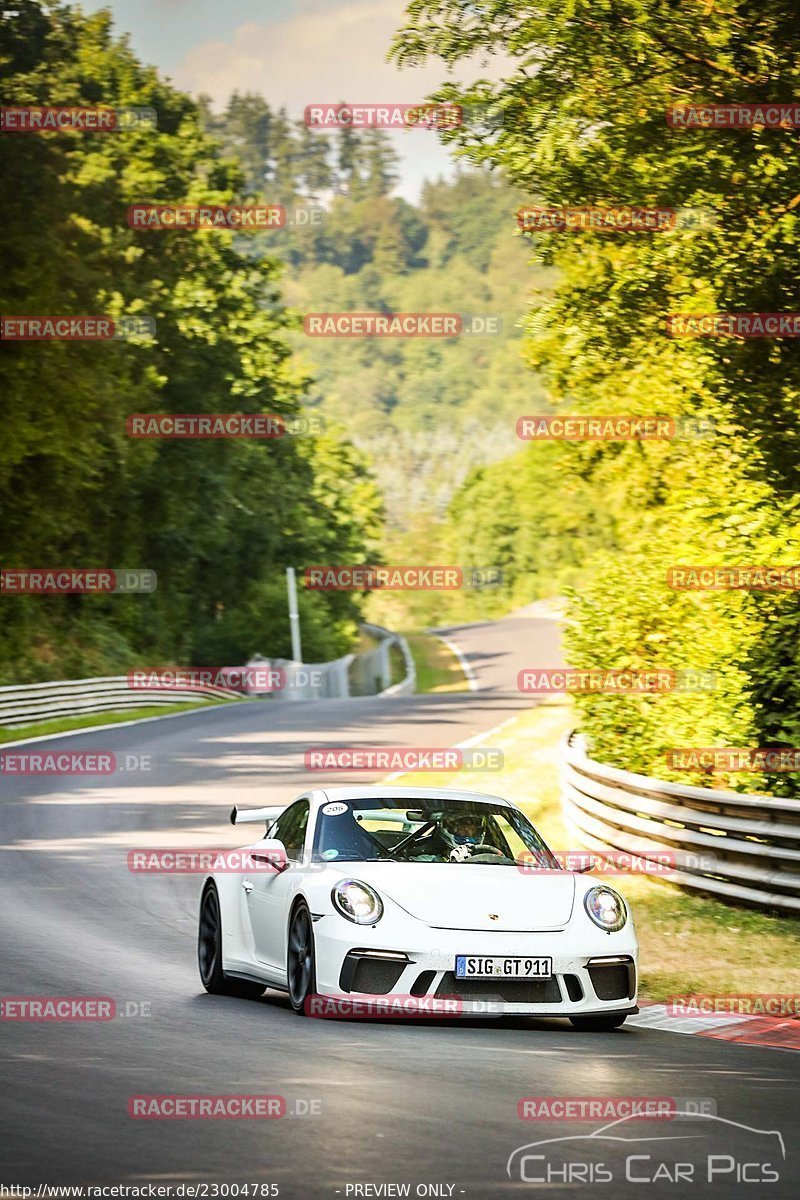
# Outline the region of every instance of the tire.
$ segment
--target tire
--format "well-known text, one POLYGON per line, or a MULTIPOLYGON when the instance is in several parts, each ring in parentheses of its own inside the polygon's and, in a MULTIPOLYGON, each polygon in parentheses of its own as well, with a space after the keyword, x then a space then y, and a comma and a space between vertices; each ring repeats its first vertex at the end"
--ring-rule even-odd
POLYGON ((622 1026, 626 1019, 627 1014, 601 1014, 571 1017, 569 1019, 576 1030, 591 1032, 611 1031, 622 1026))
POLYGON ((248 999, 256 999, 262 995, 265 985, 226 976, 222 969, 222 930, 220 904, 216 885, 210 881, 203 891, 200 908, 198 935, 198 964, 201 981, 206 991, 211 994, 231 996, 248 999))
POLYGON ((290 1003, 294 1011, 300 1015, 308 1015, 306 1009, 306 1001, 316 990, 315 955, 313 925, 310 912, 305 902, 300 900, 293 913, 289 927, 287 942, 287 980, 290 1003))

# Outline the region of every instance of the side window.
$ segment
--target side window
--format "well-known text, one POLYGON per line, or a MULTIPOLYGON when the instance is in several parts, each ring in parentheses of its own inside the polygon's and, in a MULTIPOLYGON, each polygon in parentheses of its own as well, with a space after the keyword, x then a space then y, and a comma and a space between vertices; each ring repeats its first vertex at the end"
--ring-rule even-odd
POLYGON ((520 860, 530 856, 530 851, 522 838, 513 827, 506 817, 499 814, 495 814, 494 819, 512 855, 516 860, 520 860))
POLYGON ((301 859, 305 839, 305 835, 308 822, 310 805, 308 800, 301 800, 289 806, 279 818, 271 831, 271 836, 283 842, 289 858, 296 861, 301 859))

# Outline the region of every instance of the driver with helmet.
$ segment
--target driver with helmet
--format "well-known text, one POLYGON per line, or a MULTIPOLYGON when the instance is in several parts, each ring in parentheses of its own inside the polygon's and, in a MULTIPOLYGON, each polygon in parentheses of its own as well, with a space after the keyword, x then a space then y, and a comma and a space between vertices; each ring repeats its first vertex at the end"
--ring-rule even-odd
POLYGON ((486 817, 470 813, 457 813, 451 815, 445 812, 439 825, 439 831, 449 849, 449 860, 453 862, 462 862, 468 859, 481 847, 485 850, 494 848, 486 845, 487 838, 486 817))

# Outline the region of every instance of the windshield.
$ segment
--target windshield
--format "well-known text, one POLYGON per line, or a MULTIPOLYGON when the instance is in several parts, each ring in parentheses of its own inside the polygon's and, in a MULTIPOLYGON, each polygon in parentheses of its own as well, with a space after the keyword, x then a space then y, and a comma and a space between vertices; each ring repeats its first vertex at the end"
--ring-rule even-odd
POLYGON ((407 799, 384 799, 378 798, 329 803, 321 807, 316 827, 312 857, 317 862, 392 861, 423 863, 463 863, 517 866, 524 862, 527 870, 560 870, 560 864, 525 816, 513 809, 499 805, 456 800, 414 800, 412 808, 407 799))

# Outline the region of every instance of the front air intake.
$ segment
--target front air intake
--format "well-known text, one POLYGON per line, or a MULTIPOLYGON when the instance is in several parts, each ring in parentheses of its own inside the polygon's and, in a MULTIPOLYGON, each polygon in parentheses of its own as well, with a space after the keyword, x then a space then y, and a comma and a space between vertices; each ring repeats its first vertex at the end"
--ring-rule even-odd
POLYGON ((633 960, 628 956, 590 960, 587 967, 592 985, 598 1000, 615 1000, 634 997, 636 989, 636 975, 633 960))

